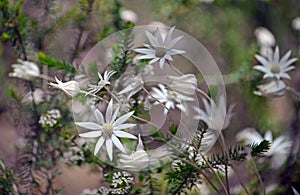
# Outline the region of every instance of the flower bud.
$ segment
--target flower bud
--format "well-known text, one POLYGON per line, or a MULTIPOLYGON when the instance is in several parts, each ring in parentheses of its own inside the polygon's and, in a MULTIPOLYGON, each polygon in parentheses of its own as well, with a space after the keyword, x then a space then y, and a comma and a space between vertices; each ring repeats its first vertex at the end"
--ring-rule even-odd
POLYGON ((81 91, 80 86, 79 88, 79 83, 76 81, 69 81, 64 83, 59 80, 55 77, 55 79, 57 83, 58 84, 52 83, 48 84, 56 88, 58 88, 62 90, 67 94, 72 97, 74 97, 78 94, 77 93, 81 91))
POLYGON ((286 86, 284 82, 280 80, 273 80, 265 84, 259 85, 257 86, 258 90, 259 91, 254 91, 255 96, 256 95, 270 97, 276 97, 283 96, 285 94, 285 90, 286 86))

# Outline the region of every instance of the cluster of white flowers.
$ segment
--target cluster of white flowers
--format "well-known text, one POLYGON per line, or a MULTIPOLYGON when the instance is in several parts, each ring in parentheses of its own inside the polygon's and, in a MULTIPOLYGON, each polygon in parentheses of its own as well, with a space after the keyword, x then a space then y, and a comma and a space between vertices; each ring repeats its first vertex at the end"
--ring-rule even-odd
MULTIPOLYGON (((83 161, 85 160, 83 151, 77 146, 72 146, 68 148, 68 151, 64 152, 63 155, 62 160, 67 164, 75 164, 79 161, 83 161)), ((87 148, 84 149, 87 150, 87 148)))
POLYGON ((14 72, 10 73, 9 74, 10 77, 15 77, 27 80, 31 80, 35 78, 40 76, 40 71, 38 65, 32 62, 27 61, 23 61, 19 59, 18 62, 18 64, 14 64, 12 65, 13 71, 14 72))
POLYGON ((267 57, 264 57, 259 55, 255 55, 256 59, 262 64, 254 66, 254 69, 258 70, 264 73, 263 77, 265 80, 264 84, 258 86, 258 91, 253 92, 257 95, 264 96, 276 97, 274 96, 280 96, 284 95, 286 86, 282 79, 290 79, 290 77, 287 72, 294 69, 295 67, 290 65, 293 64, 296 60, 297 62, 297 58, 293 58, 289 59, 292 51, 288 51, 280 60, 279 47, 277 46, 274 53, 272 52, 274 51, 268 52, 267 57))
POLYGON ((127 194, 130 190, 132 186, 134 183, 134 179, 132 175, 125 171, 119 172, 121 171, 113 173, 113 176, 111 186, 112 187, 111 192, 113 194, 127 194))
POLYGON ((53 110, 49 110, 47 113, 40 116, 39 123, 43 126, 48 126, 52 127, 57 124, 59 119, 61 118, 61 114, 59 110, 57 109, 51 109, 53 110))
POLYGON ((108 195, 111 190, 110 188, 107 188, 103 186, 102 187, 93 189, 86 188, 82 191, 80 195, 108 195))

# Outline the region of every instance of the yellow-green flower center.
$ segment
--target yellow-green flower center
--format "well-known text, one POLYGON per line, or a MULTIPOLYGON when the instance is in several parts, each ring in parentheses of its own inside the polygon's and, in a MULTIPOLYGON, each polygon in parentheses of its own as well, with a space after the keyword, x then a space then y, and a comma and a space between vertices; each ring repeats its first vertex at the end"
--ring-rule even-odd
POLYGON ((280 65, 278 64, 273 64, 271 68, 271 72, 275 74, 276 74, 280 73, 281 69, 280 65))
POLYGON ((155 52, 155 56, 161 58, 165 56, 167 52, 167 48, 163 47, 156 47, 155 52))
POLYGON ((103 131, 102 129, 103 134, 107 136, 107 137, 111 137, 111 136, 113 132, 113 125, 109 123, 105 123, 102 125, 103 131))

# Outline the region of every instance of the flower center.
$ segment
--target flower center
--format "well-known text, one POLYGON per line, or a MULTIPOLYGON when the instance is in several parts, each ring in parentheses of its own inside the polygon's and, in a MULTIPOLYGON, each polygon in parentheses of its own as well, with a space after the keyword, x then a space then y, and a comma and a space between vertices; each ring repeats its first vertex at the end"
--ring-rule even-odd
POLYGON ((167 48, 163 47, 156 47, 155 52, 155 56, 161 58, 165 56, 167 52, 167 48))
POLYGON ((112 137, 111 136, 113 132, 113 125, 109 123, 104 123, 102 127, 104 129, 102 131, 104 132, 102 133, 108 137, 112 137))
POLYGON ((272 73, 276 74, 280 73, 281 69, 280 65, 278 64, 274 64, 273 66, 272 64, 271 71, 272 73))

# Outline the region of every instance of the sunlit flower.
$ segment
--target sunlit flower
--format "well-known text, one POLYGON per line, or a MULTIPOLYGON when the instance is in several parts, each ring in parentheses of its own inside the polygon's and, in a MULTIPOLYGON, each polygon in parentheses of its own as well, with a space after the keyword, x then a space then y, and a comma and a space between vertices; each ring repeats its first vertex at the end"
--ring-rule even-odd
POLYGON ((270 142, 270 147, 266 154, 266 156, 271 158, 271 163, 273 168, 277 168, 281 166, 285 161, 291 149, 292 143, 286 136, 280 136, 273 140, 273 136, 271 131, 266 132, 264 137, 261 136, 255 129, 251 128, 246 128, 237 134, 237 138, 239 141, 244 140, 246 144, 256 143, 258 144, 264 140, 266 140, 270 142))
POLYGON ((258 65, 254 66, 254 69, 258 70, 264 73, 265 73, 263 77, 264 78, 277 78, 278 80, 281 78, 285 78, 290 79, 290 76, 285 72, 287 72, 295 68, 294 66, 289 66, 293 63, 298 59, 296 58, 289 59, 290 55, 291 55, 291 51, 288 51, 280 60, 279 47, 277 46, 274 53, 272 52, 267 55, 267 58, 264 57, 259 55, 255 55, 256 59, 263 65, 258 65))
POLYGON ((100 80, 99 81, 97 84, 98 85, 87 85, 89 86, 88 93, 87 91, 86 95, 90 94, 94 94, 98 93, 101 89, 107 85, 111 84, 110 83, 110 81, 109 81, 112 75, 113 75, 117 72, 115 71, 105 71, 103 77, 102 76, 98 71, 98 76, 100 80))
POLYGON ((151 98, 155 101, 154 103, 155 105, 164 104, 164 114, 167 114, 168 110, 177 108, 184 112, 187 110, 186 105, 183 104, 187 101, 192 101, 195 99, 193 98, 179 94, 179 93, 172 90, 168 90, 165 88, 167 87, 162 84, 158 84, 158 87, 160 88, 152 87, 153 92, 151 97, 150 95, 150 100, 151 98))
POLYGON ((129 155, 125 154, 121 154, 119 155, 120 159, 120 167, 126 169, 135 171, 136 170, 141 170, 147 168, 149 165, 149 156, 147 152, 144 149, 143 143, 141 139, 141 137, 139 134, 139 139, 137 147, 135 152, 133 152, 130 154, 129 155))
POLYGON ((159 61, 159 65, 162 70, 165 62, 166 61, 173 61, 172 55, 182 54, 186 52, 185 51, 176 49, 172 49, 172 48, 183 36, 178 37, 172 40, 171 37, 175 27, 172 27, 168 32, 164 40, 159 29, 156 30, 155 37, 150 33, 147 31, 145 31, 147 37, 150 43, 150 46, 149 44, 145 44, 143 45, 147 48, 142 48, 134 49, 136 52, 144 54, 137 59, 153 59, 148 64, 152 64, 158 61, 159 61))
POLYGON ((19 59, 18 60, 18 64, 12 64, 13 72, 9 73, 9 76, 12 77, 16 77, 27 80, 31 80, 35 78, 36 77, 40 76, 40 72, 39 68, 35 63, 27 61, 23 61, 19 59))
POLYGON ((125 9, 127 10, 122 10, 120 13, 120 15, 121 19, 125 21, 129 21, 135 23, 137 22, 138 18, 137 14, 133 11, 131 10, 125 9))
POLYGON ((137 137, 127 132, 123 131, 123 129, 127 129, 136 126, 136 124, 122 124, 126 121, 133 115, 134 111, 128 113, 122 116, 117 119, 119 112, 119 107, 113 113, 113 100, 111 99, 106 110, 105 119, 101 112, 98 109, 94 108, 94 114, 98 123, 92 122, 75 122, 76 125, 93 131, 79 134, 80 137, 87 138, 98 138, 94 151, 95 156, 99 151, 105 142, 107 153, 110 160, 113 160, 113 143, 121 152, 125 153, 126 151, 124 147, 118 138, 124 138, 137 139, 137 137))
POLYGON ((127 87, 126 87, 117 94, 120 95, 127 94, 127 98, 130 98, 131 97, 143 88, 144 84, 144 82, 141 76, 142 75, 138 75, 134 77, 127 80, 128 82, 127 87))
POLYGON ((267 47, 269 48, 274 46, 276 42, 274 35, 266 28, 264 27, 258 27, 256 28, 254 33, 258 42, 261 47, 267 47))
POLYGON ((194 74, 185 74, 187 75, 177 76, 167 76, 167 77, 171 82, 170 86, 169 84, 168 87, 172 90, 184 95, 192 95, 194 94, 197 87, 197 80, 194 74))
POLYGON ((226 129, 229 125, 232 117, 233 115, 232 111, 235 105, 231 105, 227 111, 226 108, 226 100, 224 96, 222 94, 219 99, 217 106, 216 103, 212 101, 209 103, 206 99, 202 99, 202 101, 204 105, 204 109, 198 108, 200 107, 195 107, 194 109, 197 113, 197 114, 194 118, 198 120, 202 120, 204 122, 208 125, 208 129, 216 130, 220 129, 221 126, 223 128, 221 129, 226 129))
POLYGON ((55 77, 55 79, 57 83, 58 84, 53 83, 49 83, 49 85, 62 90, 67 94, 72 97, 74 97, 81 91, 79 85, 79 83, 78 82, 73 80, 71 81, 65 82, 65 83, 61 81, 55 77))
POLYGON ((276 97, 283 96, 285 94, 285 90, 286 86, 284 82, 280 80, 272 80, 264 84, 260 85, 257 86, 258 90, 259 91, 254 91, 255 96, 256 95, 270 97, 276 97))

